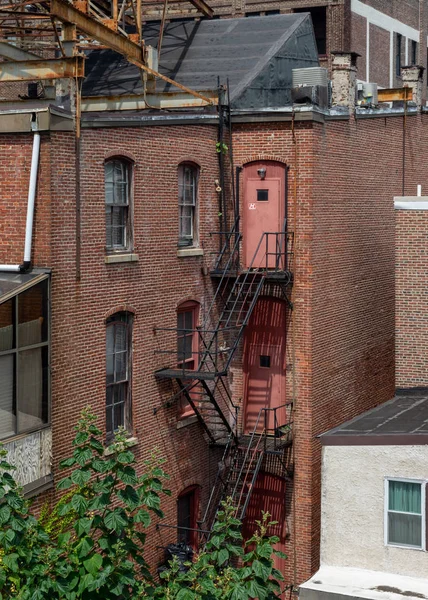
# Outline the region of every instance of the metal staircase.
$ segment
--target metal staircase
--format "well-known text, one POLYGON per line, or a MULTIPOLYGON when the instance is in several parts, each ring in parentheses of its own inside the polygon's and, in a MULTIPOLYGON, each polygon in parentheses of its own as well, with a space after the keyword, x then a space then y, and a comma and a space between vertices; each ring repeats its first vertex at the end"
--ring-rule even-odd
POLYGON ((262 234, 249 267, 244 270, 239 270, 239 250, 241 239, 237 222, 227 236, 214 268, 214 273, 220 277, 214 295, 200 327, 195 330, 184 330, 159 328, 155 331, 167 334, 196 334, 198 339, 197 368, 193 370, 187 369, 185 360, 178 356, 176 348, 169 350, 157 350, 159 354, 173 355, 180 367, 166 367, 155 371, 156 378, 175 380, 178 389, 168 403, 184 396, 192 408, 207 436, 209 443, 226 445, 229 436, 237 436, 237 409, 232 400, 225 381, 229 367, 266 281, 274 275, 276 281, 282 281, 286 286, 292 279, 287 267, 287 232, 283 232, 262 234), (268 267, 269 261, 272 252, 264 249, 275 247, 275 268, 268 267), (275 236, 276 244, 268 244, 269 236, 275 236))
POLYGON ((203 534, 202 543, 206 542, 222 502, 228 499, 235 508, 235 516, 243 522, 256 484, 257 478, 261 470, 268 471, 273 470, 278 474, 287 479, 291 479, 293 474, 291 465, 287 464, 286 449, 291 447, 292 441, 292 402, 273 409, 261 408, 253 430, 250 435, 244 435, 237 439, 230 438, 224 452, 203 518, 199 523, 200 530, 203 534), (285 409, 285 423, 279 423, 278 416, 285 409), (273 426, 269 428, 269 416, 273 412, 273 426))

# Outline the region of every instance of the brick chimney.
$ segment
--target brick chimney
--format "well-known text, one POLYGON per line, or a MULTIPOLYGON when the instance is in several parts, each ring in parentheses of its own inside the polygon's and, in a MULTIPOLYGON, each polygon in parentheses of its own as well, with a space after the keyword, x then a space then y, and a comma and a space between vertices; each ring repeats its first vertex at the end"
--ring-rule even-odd
POLYGON ((402 79, 403 83, 403 87, 407 87, 412 89, 413 95, 413 102, 418 106, 416 107, 421 108, 423 100, 423 81, 424 67, 415 65, 410 66, 406 66, 402 67, 401 72, 402 79))
POLYGON ((332 106, 347 106, 351 114, 355 111, 356 99, 356 80, 357 68, 356 63, 357 59, 360 55, 354 52, 336 51, 332 53, 332 106))

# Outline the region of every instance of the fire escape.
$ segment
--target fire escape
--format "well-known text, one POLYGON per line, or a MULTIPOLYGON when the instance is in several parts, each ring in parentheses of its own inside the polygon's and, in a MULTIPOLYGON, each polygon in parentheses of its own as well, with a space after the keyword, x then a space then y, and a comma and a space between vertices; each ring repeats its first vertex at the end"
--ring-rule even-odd
MULTIPOLYGON (((292 477, 291 451, 292 439, 292 402, 273 409, 261 408, 252 433, 240 435, 239 407, 233 402, 228 383, 228 373, 254 309, 261 294, 281 293, 291 309, 289 297, 292 280, 290 268, 293 243, 292 233, 287 230, 286 218, 281 231, 263 233, 247 268, 243 268, 240 259, 242 238, 238 208, 239 188, 239 171, 236 175, 237 185, 233 200, 234 225, 227 231, 213 233, 221 237, 222 245, 210 274, 215 291, 199 327, 195 329, 159 328, 174 344, 180 334, 194 334, 198 340, 196 368, 187 370, 185 361, 176 348, 157 352, 173 357, 174 364, 155 371, 158 380, 171 380, 176 389, 167 406, 184 397, 193 410, 210 445, 224 448, 223 455, 204 515, 199 525, 205 537, 212 527, 220 502, 228 497, 232 498, 238 519, 244 519, 260 471, 270 471, 288 479, 292 477)), ((219 101, 220 121, 230 122, 230 112, 219 101)), ((220 160, 220 174, 224 173, 224 160, 220 160)), ((224 200, 221 211, 227 207, 224 200)), ((231 130, 228 142, 231 146, 231 130)), ((224 175, 221 184, 224 190, 224 175)), ((222 142, 221 126, 219 138, 222 142)))

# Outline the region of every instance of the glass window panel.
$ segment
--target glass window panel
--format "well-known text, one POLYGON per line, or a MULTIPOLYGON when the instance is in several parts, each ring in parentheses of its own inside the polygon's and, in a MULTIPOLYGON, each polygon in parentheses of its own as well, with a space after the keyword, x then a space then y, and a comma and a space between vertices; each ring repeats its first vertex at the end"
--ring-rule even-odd
POLYGON ((402 512, 408 512, 421 514, 421 484, 411 482, 393 481, 389 481, 389 509, 402 512))
POLYGON ((257 192, 257 201, 268 201, 268 189, 258 189, 257 192))
POLYGON ((105 203, 108 205, 112 205, 114 202, 114 189, 113 182, 111 181, 106 181, 105 184, 105 203))
POLYGON ((127 380, 127 352, 120 352, 115 354, 115 382, 127 380))
POLYGON ((114 431, 113 428, 113 406, 111 405, 106 407, 106 432, 108 435, 112 435, 114 431))
POLYGON ((388 515, 388 542, 393 544, 406 545, 417 547, 422 547, 422 516, 398 513, 390 513, 388 515))
POLYGON ((48 337, 48 326, 47 321, 48 313, 47 291, 48 281, 46 280, 18 295, 18 346, 20 347, 32 345, 47 341, 48 337))
POLYGON ((8 301, 0 304, 0 351, 8 350, 13 348, 14 344, 13 314, 13 304, 14 300, 12 299, 8 301))
POLYGON ((115 352, 122 352, 127 350, 127 327, 126 323, 117 323, 114 325, 115 335, 115 349, 114 347, 115 352))
POLYGON ((184 339, 186 339, 182 336, 179 336, 177 339, 177 358, 180 362, 181 361, 185 359, 184 348, 184 339))
POLYGON ((39 427, 47 423, 48 417, 48 351, 47 347, 43 347, 19 352, 18 357, 18 426, 20 432, 39 427))
MULTIPOLYGON (((183 312, 178 312, 177 315, 177 328, 180 329, 180 330, 185 328, 185 316, 184 318, 185 313, 183 312)), ((181 331, 180 333, 182 333, 181 331)))
POLYGON ((193 358, 192 357, 192 346, 193 336, 191 335, 189 336, 185 336, 184 341, 184 351, 185 359, 193 358))
POLYGON ((0 435, 0 439, 9 437, 16 432, 16 421, 14 403, 14 355, 8 355, 0 357, 0 435))
MULTIPOLYGON (((192 494, 187 494, 178 498, 177 508, 178 516, 177 521, 178 527, 187 528, 191 528, 192 518, 192 494)), ((178 529, 178 541, 180 542, 189 543, 191 538, 191 532, 186 529, 178 529)))
POLYGON ((114 387, 112 386, 110 386, 106 388, 106 405, 109 406, 113 403, 113 391, 114 387))
POLYGON ((194 314, 193 311, 187 311, 184 313, 185 323, 185 328, 189 330, 192 330, 193 328, 193 318, 194 314))
POLYGON ((117 430, 120 426, 124 427, 124 403, 122 402, 114 405, 114 422, 115 430, 117 430))

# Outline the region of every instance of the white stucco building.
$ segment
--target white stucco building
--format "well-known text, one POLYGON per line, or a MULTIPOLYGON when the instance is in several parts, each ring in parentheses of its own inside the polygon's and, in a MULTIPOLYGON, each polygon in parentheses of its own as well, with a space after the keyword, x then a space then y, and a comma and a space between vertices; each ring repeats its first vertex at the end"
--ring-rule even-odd
POLYGON ((426 514, 428 510, 428 389, 403 391, 392 400, 321 436, 322 450, 322 512, 321 535, 321 566, 318 572, 300 588, 300 600, 347 600, 351 599, 394 600, 428 600, 428 547, 426 514))

